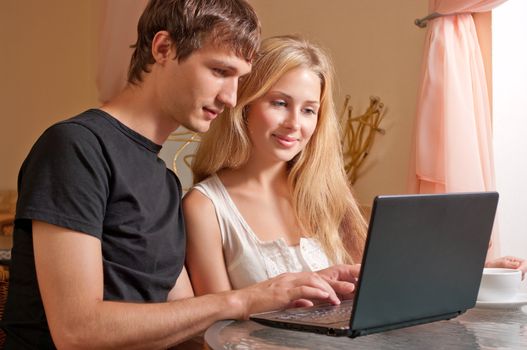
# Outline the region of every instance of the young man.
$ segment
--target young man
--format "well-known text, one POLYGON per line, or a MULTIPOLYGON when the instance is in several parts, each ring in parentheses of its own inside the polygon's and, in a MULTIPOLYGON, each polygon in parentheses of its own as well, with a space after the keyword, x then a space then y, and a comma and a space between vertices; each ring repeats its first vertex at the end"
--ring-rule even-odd
POLYGON ((87 348, 168 348, 200 332, 219 319, 246 319, 250 313, 312 303, 308 299, 320 299, 338 303, 337 294, 352 293, 357 272, 356 267, 338 266, 316 273, 286 274, 242 290, 181 299, 192 295, 184 265, 185 235, 180 203, 181 186, 177 178, 157 156, 163 142, 180 125, 199 132, 207 131, 210 123, 226 107, 235 106, 238 79, 248 72, 259 42, 259 23, 253 9, 243 0, 151 0, 138 24, 138 38, 130 66, 128 86, 108 104, 52 126, 40 137, 22 166, 19 177, 19 193, 12 256, 11 283, 3 323, 7 336, 6 349, 87 348))

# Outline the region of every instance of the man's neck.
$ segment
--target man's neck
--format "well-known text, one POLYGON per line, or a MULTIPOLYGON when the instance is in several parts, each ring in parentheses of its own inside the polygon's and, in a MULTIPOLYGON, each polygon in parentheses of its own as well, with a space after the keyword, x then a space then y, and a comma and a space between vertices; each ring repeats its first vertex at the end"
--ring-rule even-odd
POLYGON ((179 124, 171 117, 163 114, 157 107, 159 105, 156 101, 155 96, 142 85, 134 85, 128 84, 119 94, 101 107, 102 110, 108 113, 125 125, 131 129, 144 136, 157 144, 163 144, 167 139, 169 135, 179 127, 179 124))

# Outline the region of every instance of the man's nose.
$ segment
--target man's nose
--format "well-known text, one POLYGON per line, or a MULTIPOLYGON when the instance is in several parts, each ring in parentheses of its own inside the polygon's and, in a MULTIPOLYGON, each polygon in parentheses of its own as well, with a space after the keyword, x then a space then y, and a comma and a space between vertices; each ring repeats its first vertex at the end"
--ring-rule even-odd
POLYGON ((224 83, 221 91, 218 97, 219 101, 227 107, 232 108, 236 105, 237 99, 238 78, 230 78, 230 79, 226 79, 224 83))

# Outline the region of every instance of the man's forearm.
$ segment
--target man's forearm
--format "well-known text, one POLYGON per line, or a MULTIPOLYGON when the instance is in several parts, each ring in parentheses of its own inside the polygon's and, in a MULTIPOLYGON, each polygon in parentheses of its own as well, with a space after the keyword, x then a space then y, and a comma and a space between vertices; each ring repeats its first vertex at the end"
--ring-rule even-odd
POLYGON ((56 325, 57 330, 50 325, 54 342, 58 348, 78 349, 109 348, 144 349, 164 349, 177 344, 203 331, 217 320, 239 318, 241 314, 240 308, 243 303, 236 301, 240 294, 233 291, 219 294, 208 295, 165 303, 149 304, 142 304, 104 301, 97 302, 87 317, 76 320, 70 318, 68 325, 56 325))
MULTIPOLYGON (((54 328, 59 332, 52 332, 57 348, 116 348, 139 349, 164 349, 179 343, 203 331, 217 320, 228 319, 246 319, 252 313, 274 310, 286 307, 296 300, 302 299, 321 300, 336 303, 339 299, 325 278, 329 278, 335 281, 353 274, 353 269, 343 266, 327 270, 332 273, 330 277, 321 278, 317 273, 308 272, 296 273, 287 273, 243 289, 224 292, 159 304, 136 304, 117 302, 97 302, 86 317, 79 315, 87 313, 77 313, 77 319, 66 311, 57 318, 63 320, 62 325, 54 328), (76 334, 74 338, 68 337, 69 334, 76 334)), ((340 291, 353 286, 336 285, 340 291)))

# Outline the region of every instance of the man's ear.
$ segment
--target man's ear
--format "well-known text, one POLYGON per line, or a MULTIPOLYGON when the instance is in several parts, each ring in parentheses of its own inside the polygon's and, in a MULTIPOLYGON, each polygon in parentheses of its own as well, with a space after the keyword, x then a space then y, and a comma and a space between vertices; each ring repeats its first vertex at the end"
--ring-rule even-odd
POLYGON ((165 62, 170 59, 174 59, 176 56, 176 49, 171 38, 169 33, 166 31, 158 31, 155 35, 152 41, 152 55, 157 63, 163 64, 165 62))

